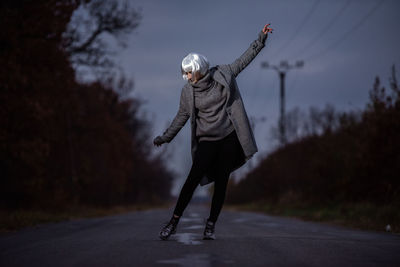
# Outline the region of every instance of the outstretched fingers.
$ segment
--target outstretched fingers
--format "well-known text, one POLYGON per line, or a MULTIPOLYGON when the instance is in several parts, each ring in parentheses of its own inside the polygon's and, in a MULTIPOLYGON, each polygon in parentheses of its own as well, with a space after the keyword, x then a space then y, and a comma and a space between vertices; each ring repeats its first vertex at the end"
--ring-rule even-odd
POLYGON ((263 29, 263 33, 266 34, 270 32, 271 34, 273 31, 273 29, 269 27, 270 23, 268 24, 266 24, 263 29))

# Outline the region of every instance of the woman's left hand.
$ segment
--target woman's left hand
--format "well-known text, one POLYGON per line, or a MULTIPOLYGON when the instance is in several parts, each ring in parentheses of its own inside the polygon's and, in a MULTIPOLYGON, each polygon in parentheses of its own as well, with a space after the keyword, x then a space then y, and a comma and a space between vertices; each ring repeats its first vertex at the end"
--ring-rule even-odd
POLYGON ((268 26, 271 24, 266 24, 263 29, 262 31, 264 34, 268 34, 269 32, 272 33, 273 31, 273 29, 268 26))
POLYGON ((262 30, 259 34, 258 36, 258 40, 262 43, 265 44, 269 32, 272 33, 273 31, 273 29, 268 26, 271 24, 266 24, 262 30))

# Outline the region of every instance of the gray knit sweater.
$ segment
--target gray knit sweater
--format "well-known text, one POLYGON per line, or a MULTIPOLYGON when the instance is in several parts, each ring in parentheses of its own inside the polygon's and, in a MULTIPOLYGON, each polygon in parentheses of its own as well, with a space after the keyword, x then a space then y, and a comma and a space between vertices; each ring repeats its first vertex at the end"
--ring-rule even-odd
POLYGON ((222 139, 231 133, 234 129, 226 111, 226 107, 227 93, 225 88, 220 84, 214 81, 211 76, 209 71, 204 77, 192 85, 194 92, 194 100, 196 112, 196 137, 201 141, 214 141, 222 139))

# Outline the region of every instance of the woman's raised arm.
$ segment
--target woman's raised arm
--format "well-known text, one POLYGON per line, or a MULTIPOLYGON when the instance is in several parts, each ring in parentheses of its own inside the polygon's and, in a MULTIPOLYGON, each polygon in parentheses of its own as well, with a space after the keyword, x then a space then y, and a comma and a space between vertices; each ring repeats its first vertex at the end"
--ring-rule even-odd
POLYGON ((268 26, 271 24, 266 24, 261 31, 258 36, 258 39, 252 42, 249 48, 237 59, 231 64, 228 65, 230 68, 232 72, 235 77, 253 60, 265 45, 265 42, 268 36, 268 33, 272 33, 273 29, 268 26))

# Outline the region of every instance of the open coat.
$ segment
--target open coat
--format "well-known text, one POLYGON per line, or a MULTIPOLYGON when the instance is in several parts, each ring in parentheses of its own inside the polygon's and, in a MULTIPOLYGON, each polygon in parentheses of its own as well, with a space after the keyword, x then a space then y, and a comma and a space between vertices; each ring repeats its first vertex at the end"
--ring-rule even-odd
MULTIPOLYGON (((240 167, 258 151, 257 147, 247 114, 236 82, 236 77, 256 56, 265 45, 260 41, 256 40, 251 43, 249 48, 237 59, 232 64, 224 65, 218 65, 210 69, 211 78, 221 84, 227 92, 226 110, 235 130, 244 153, 246 157, 236 162, 235 167, 232 171, 240 167)), ((171 124, 163 134, 162 139, 166 142, 170 142, 185 124, 190 117, 191 119, 191 149, 193 158, 198 145, 198 138, 196 138, 196 115, 194 103, 194 93, 193 88, 189 82, 182 89, 180 100, 179 109, 174 119, 171 124)), ((207 174, 201 181, 200 185, 208 184, 214 180, 211 174, 207 174)))

